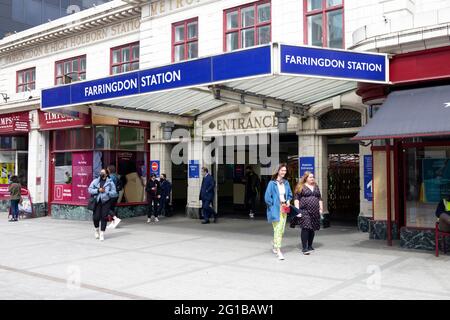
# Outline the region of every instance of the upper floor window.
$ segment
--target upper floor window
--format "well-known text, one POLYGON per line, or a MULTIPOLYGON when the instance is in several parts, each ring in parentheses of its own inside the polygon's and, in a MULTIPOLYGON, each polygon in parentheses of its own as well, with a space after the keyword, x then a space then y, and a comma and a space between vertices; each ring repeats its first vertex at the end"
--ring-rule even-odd
POLYGON ((172 26, 172 62, 174 62, 196 58, 198 57, 198 18, 196 18, 187 20, 175 23, 172 26))
POLYGON ((344 48, 344 5, 343 0, 304 0, 305 23, 305 43, 310 45, 317 46, 335 48, 344 48))
POLYGON ((56 74, 55 79, 55 85, 64 84, 86 79, 86 55, 83 56, 76 57, 56 62, 55 65, 56 70, 55 73, 56 74))
POLYGON ((111 49, 111 65, 110 74, 117 74, 125 72, 139 69, 139 42, 134 43, 116 47, 111 49))
POLYGON ((224 50, 228 51, 270 43, 271 39, 271 2, 268 0, 264 0, 250 4, 230 9, 224 11, 224 17, 225 21, 224 25, 225 29, 224 42, 224 50))
POLYGON ((25 70, 17 71, 17 82, 16 91, 17 93, 22 92, 30 91, 35 89, 35 68, 31 68, 25 70))

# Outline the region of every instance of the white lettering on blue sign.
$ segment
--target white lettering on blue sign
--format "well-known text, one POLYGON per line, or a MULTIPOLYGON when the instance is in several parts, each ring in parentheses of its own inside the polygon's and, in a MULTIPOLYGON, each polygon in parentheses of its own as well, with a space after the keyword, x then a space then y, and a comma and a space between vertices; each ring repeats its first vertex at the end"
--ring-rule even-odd
POLYGON ((309 57, 289 55, 287 54, 285 57, 285 62, 288 64, 311 66, 328 67, 346 69, 351 70, 355 70, 377 72, 382 72, 383 66, 380 64, 361 62, 351 61, 347 61, 347 65, 344 61, 336 59, 320 58, 309 57))
POLYGON ((126 90, 134 89, 138 88, 138 82, 136 78, 132 79, 128 79, 121 81, 115 81, 111 83, 106 83, 92 86, 84 87, 84 96, 86 97, 110 93, 115 92, 120 92, 126 90))
POLYGON ((141 77, 141 87, 148 87, 161 84, 170 83, 177 81, 181 81, 181 70, 174 70, 176 71, 171 71, 163 73, 159 73, 146 76, 141 77))

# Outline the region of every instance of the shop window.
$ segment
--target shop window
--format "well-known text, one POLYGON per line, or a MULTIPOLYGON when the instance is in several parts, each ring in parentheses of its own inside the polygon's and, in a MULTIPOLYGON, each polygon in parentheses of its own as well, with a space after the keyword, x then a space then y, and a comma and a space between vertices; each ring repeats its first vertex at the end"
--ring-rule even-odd
POLYGON ((57 184, 71 184, 72 182, 72 153, 56 153, 54 158, 55 164, 55 176, 54 174, 55 179, 54 183, 57 184))
POLYGON ((59 61, 55 63, 55 84, 57 85, 61 84, 65 84, 82 80, 86 80, 86 55, 82 56, 59 61))
POLYGON ((18 150, 27 151, 28 149, 28 136, 0 136, 0 149, 3 150, 18 150))
POLYGON ((119 149, 124 150, 145 151, 145 129, 138 128, 124 127, 120 127, 119 131, 119 135, 120 139, 119 149))
POLYGON ((29 68, 31 69, 22 70, 17 72, 17 81, 16 92, 18 93, 23 92, 30 91, 35 89, 35 76, 36 76, 35 72, 35 68, 29 68))
POLYGON ((305 44, 322 47, 339 48, 344 48, 344 21, 343 17, 344 11, 344 7, 343 0, 304 0, 304 13, 305 24, 304 28, 305 32, 305 44))
POLYGON ((198 57, 198 18, 197 18, 175 23, 172 26, 172 62, 175 62, 192 59, 198 57))
POLYGON ((225 26, 224 35, 224 51, 232 51, 238 49, 251 47, 257 45, 268 44, 271 40, 271 2, 266 0, 230 9, 224 11, 225 26))
POLYGON ((355 111, 346 109, 341 109, 339 110, 333 110, 326 113, 319 118, 319 128, 322 129, 345 128, 354 128, 361 127, 362 123, 361 114, 355 111))
POLYGON ((111 49, 111 61, 110 63, 111 67, 110 74, 117 74, 130 71, 137 70, 139 69, 139 42, 135 43, 129 44, 117 47, 111 49))
POLYGON ((62 151, 67 150, 87 150, 92 149, 92 130, 89 128, 76 128, 78 129, 59 130, 53 132, 55 145, 53 150, 58 150, 62 151))
POLYGON ((97 126, 95 129, 95 148, 98 149, 115 149, 117 148, 116 139, 116 128, 112 126, 97 126))
POLYGON ((405 189, 406 220, 407 226, 414 227, 433 228, 436 220, 435 212, 438 204, 442 199, 450 194, 450 146, 444 147, 438 147, 430 146, 428 147, 420 147, 408 148, 406 152, 406 160, 407 164, 406 173, 406 191, 405 189))

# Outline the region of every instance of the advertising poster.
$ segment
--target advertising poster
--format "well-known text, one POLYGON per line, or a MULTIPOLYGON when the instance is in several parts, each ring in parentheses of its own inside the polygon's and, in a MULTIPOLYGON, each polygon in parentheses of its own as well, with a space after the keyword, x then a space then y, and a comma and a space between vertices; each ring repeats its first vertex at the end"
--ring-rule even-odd
POLYGON ((73 175, 72 180, 72 201, 83 203, 87 203, 89 198, 88 188, 90 183, 93 179, 93 164, 92 153, 87 152, 87 153, 73 153, 72 168, 73 175))
POLYGON ((54 200, 57 201, 71 202, 72 200, 72 185, 68 184, 55 184, 54 187, 54 200))
POLYGON ((442 198, 450 193, 450 159, 423 159, 422 167, 423 181, 421 195, 421 201, 427 203, 438 203, 442 198))

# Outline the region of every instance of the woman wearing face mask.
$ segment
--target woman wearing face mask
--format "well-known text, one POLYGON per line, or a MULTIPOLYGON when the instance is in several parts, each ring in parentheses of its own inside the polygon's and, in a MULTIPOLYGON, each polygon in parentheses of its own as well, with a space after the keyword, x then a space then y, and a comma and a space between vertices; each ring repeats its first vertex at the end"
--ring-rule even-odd
POLYGON ((113 181, 107 175, 106 169, 102 169, 99 177, 93 180, 90 185, 88 190, 91 195, 96 197, 96 202, 95 209, 93 213, 93 219, 95 230, 95 238, 104 241, 104 231, 106 230, 107 222, 107 217, 109 213, 111 204, 111 199, 117 197, 116 187, 113 181), (99 232, 99 227, 101 221, 101 228, 99 232))

